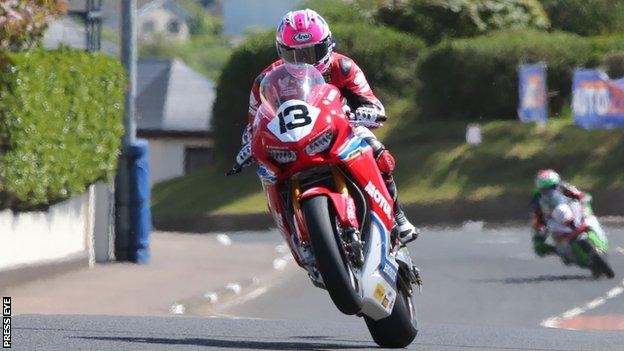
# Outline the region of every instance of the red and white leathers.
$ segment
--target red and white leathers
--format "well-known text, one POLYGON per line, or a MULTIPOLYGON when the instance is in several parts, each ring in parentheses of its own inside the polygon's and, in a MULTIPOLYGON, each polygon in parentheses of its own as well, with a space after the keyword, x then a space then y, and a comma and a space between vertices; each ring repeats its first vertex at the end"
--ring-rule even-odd
MULTIPOLYGON (((386 180, 388 189, 394 200, 395 206, 394 210, 399 238, 405 243, 415 239, 418 235, 418 230, 408 221, 399 205, 398 194, 392 175, 395 165, 395 159, 392 155, 375 136, 368 127, 375 128, 381 125, 372 118, 367 121, 367 116, 385 116, 385 110, 382 104, 374 94, 363 72, 351 58, 336 52, 332 52, 328 67, 323 74, 326 82, 337 87, 346 101, 344 101, 345 108, 355 112, 356 119, 361 116, 361 120, 356 122, 358 126, 354 126, 354 132, 360 137, 368 142, 372 148, 380 170, 386 180)), ((252 87, 250 95, 248 117, 248 124, 245 128, 242 138, 243 147, 237 158, 238 165, 243 166, 249 162, 250 153, 245 151, 251 139, 253 122, 261 104, 260 95, 260 84, 267 73, 285 63, 280 59, 265 68, 255 80, 252 87)))
POLYGON ((543 193, 539 191, 536 192, 531 202, 534 213, 534 221, 532 231, 533 235, 532 239, 533 243, 533 249, 538 256, 542 256, 556 253, 555 247, 545 242, 549 234, 547 224, 557 202, 553 200, 553 194, 559 193, 565 197, 582 201, 590 201, 589 197, 572 185, 561 181, 556 187, 543 193))
MULTIPOLYGON (((379 99, 375 96, 362 71, 352 59, 336 52, 332 52, 329 66, 323 75, 327 83, 331 84, 339 88, 341 92, 346 99, 346 105, 353 111, 360 107, 368 107, 373 108, 377 111, 379 115, 385 115, 385 111, 383 106, 379 99)), ((250 95, 248 117, 248 125, 243 136, 243 143, 249 142, 250 129, 258 109, 261 104, 259 87, 262 80, 267 73, 275 68, 284 64, 283 60, 277 60, 262 71, 254 81, 250 95)))
MULTIPOLYGON (((542 196, 541 192, 537 192, 534 197, 532 201, 532 205, 534 210, 534 229, 540 232, 543 231, 546 224, 547 217, 549 217, 552 209, 543 209, 543 207, 540 200, 542 196)), ((578 200, 583 201, 585 197, 585 193, 581 191, 574 186, 568 183, 562 182, 556 188, 565 196, 569 198, 578 200)))

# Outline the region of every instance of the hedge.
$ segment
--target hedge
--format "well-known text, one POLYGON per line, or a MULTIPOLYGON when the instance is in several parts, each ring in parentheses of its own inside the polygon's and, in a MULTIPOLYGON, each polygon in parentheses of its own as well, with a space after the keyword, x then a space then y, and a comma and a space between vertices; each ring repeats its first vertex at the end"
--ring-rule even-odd
POLYGON ((518 85, 517 70, 518 64, 544 61, 547 65, 547 79, 549 91, 555 93, 549 101, 550 114, 559 114, 563 106, 569 103, 572 76, 575 68, 596 66, 600 64, 605 53, 624 48, 624 42, 621 37, 584 38, 573 34, 563 33, 550 33, 530 31, 505 31, 481 37, 444 42, 433 48, 421 59, 418 70, 421 87, 417 99, 423 118, 464 119, 515 119, 518 97, 518 85))
MULTIPOLYGON (((376 93, 385 101, 400 97, 409 97, 413 100, 416 84, 415 73, 418 55, 426 48, 422 41, 412 36, 387 28, 363 24, 339 25, 332 26, 332 32, 337 42, 336 50, 353 58, 363 70, 376 93)), ((252 36, 236 49, 221 74, 217 89, 217 95, 213 111, 213 128, 215 136, 215 148, 220 161, 231 163, 240 146, 240 138, 243 128, 246 123, 250 89, 254 80, 261 70, 277 59, 274 40, 274 32, 252 36)))
POLYGON ((624 1, 620 0, 540 0, 551 21, 551 27, 556 30, 561 30, 582 35, 595 35, 622 32, 624 29, 624 1))
POLYGON ((116 59, 101 55, 95 55, 66 48, 53 51, 36 50, 20 53, 0 53, 0 208, 27 209, 38 208, 83 192, 88 185, 99 180, 111 179, 115 171, 123 126, 122 122, 125 79, 123 67, 116 59))

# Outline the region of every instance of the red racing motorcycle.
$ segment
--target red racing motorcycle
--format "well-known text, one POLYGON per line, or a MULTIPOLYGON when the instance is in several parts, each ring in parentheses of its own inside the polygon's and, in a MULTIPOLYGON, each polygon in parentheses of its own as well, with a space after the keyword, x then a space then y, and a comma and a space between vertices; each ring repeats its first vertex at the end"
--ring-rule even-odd
POLYGON ((416 309, 413 302, 414 286, 421 286, 419 272, 412 262, 408 249, 400 244, 394 231, 393 200, 388 192, 369 145, 354 133, 351 121, 343 109, 341 92, 335 87, 326 83, 317 69, 309 65, 283 65, 266 74, 260 88, 262 103, 253 123, 252 144, 252 155, 258 163, 258 174, 267 197, 269 210, 277 227, 287 242, 298 265, 306 270, 314 285, 327 290, 336 307, 344 314, 362 316, 375 342, 381 347, 404 347, 410 344, 417 335, 416 309))

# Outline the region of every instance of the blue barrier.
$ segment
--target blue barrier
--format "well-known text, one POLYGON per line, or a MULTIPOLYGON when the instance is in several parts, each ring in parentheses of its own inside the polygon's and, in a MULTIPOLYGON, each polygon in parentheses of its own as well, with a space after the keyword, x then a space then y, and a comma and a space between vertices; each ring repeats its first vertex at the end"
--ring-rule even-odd
POLYGON ((537 64, 525 65, 520 66, 518 71, 519 77, 519 99, 518 116, 521 121, 526 122, 545 122, 548 117, 547 90, 546 79, 546 65, 543 63, 535 63, 537 64))
POLYGON ((131 221, 129 243, 129 259, 138 263, 147 263, 150 257, 149 242, 151 229, 150 188, 149 157, 148 141, 143 139, 138 139, 135 143, 130 146, 128 150, 129 173, 130 183, 129 205, 130 219, 131 221))

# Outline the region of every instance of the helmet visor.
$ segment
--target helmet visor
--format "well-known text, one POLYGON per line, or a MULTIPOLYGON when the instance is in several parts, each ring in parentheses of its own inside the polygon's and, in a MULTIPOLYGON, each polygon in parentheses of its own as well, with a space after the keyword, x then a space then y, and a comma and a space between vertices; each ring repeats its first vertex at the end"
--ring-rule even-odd
POLYGON ((300 48, 294 48, 286 46, 282 44, 278 44, 280 52, 280 57, 287 63, 299 64, 303 63, 308 64, 315 65, 322 61, 329 53, 329 48, 326 42, 324 41, 311 46, 300 48))

